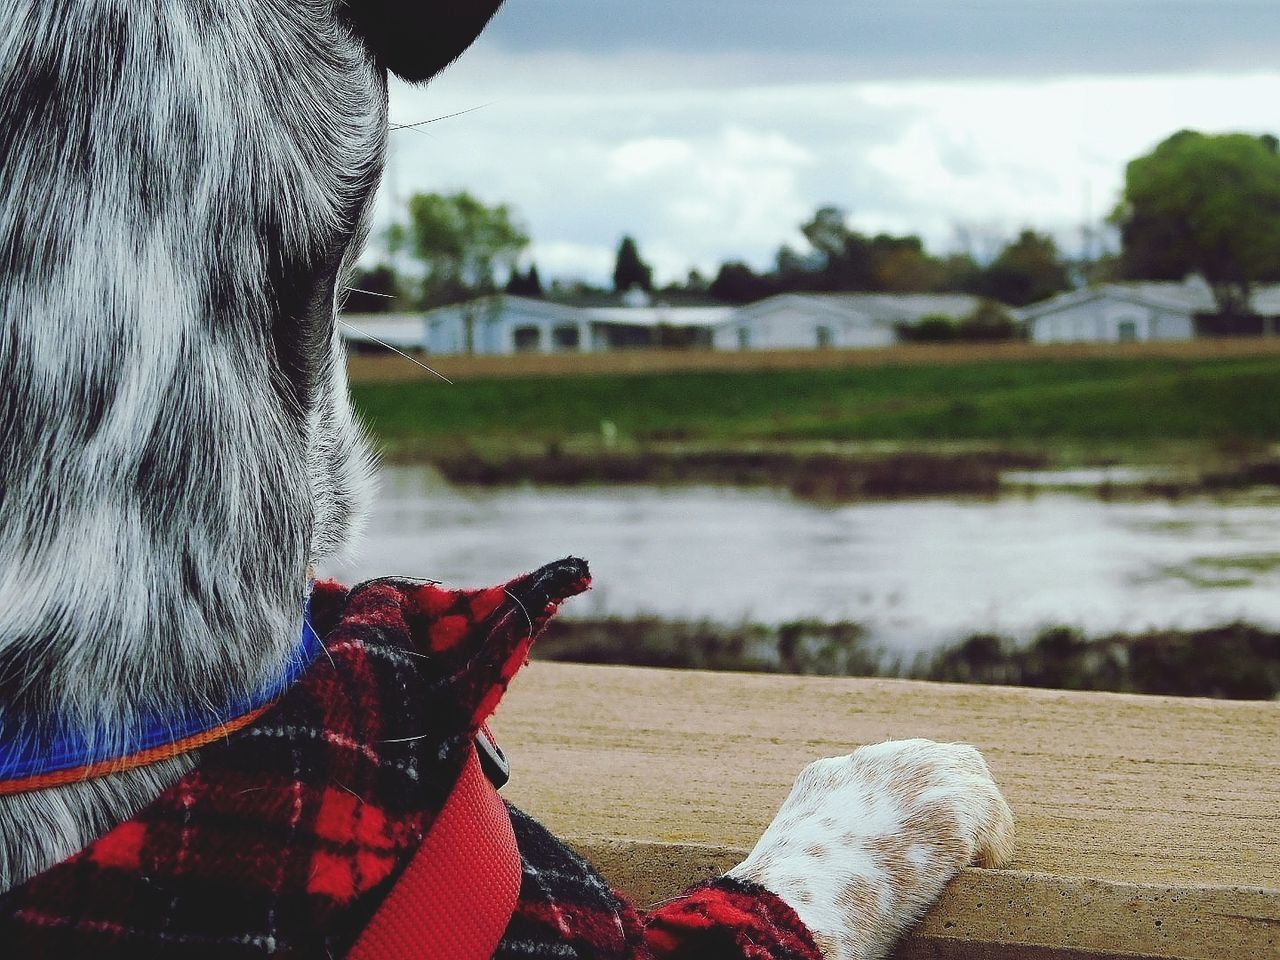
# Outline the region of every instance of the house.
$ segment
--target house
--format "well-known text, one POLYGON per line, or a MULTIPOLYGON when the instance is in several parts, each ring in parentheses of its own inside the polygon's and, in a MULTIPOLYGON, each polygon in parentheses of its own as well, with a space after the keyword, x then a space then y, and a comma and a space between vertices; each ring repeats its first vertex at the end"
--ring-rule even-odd
POLYGON ((1017 311, 1016 315, 1026 326, 1030 339, 1035 343, 1116 342, 1185 340, 1195 338, 1195 314, 1214 311, 1214 300, 1208 285, 1197 278, 1183 283, 1163 282, 1111 283, 1064 293, 1017 311))
POLYGON ((401 350, 425 350, 432 354, 490 354, 596 352, 668 346, 707 347, 724 350, 883 347, 897 342, 899 327, 936 314, 959 320, 975 311, 979 298, 947 294, 783 294, 742 307, 703 304, 675 305, 654 301, 634 290, 620 298, 608 298, 596 303, 566 303, 501 294, 429 310, 424 314, 392 314, 343 317, 342 335, 357 349, 377 349, 379 344, 401 350))
POLYGON ((578 310, 548 301, 511 295, 493 295, 428 311, 422 317, 426 348, 430 354, 470 354, 497 355, 528 352, 570 352, 582 349, 583 344, 589 342, 590 332, 578 310))
POLYGON ((735 309, 727 306, 672 306, 658 302, 657 304, 614 307, 596 307, 585 310, 591 328, 592 350, 619 349, 629 347, 669 346, 711 346, 712 330, 730 320, 735 309))
POLYGON ((720 350, 884 347, 898 342, 898 330, 901 325, 912 325, 933 314, 958 320, 972 314, 980 303, 979 298, 960 294, 894 294, 872 293, 822 294, 790 293, 777 295, 740 308, 714 328, 711 345, 720 350))
MULTIPOLYGON (((1031 341, 1039 343, 1167 341, 1192 339, 1198 334, 1225 332, 1210 320, 1218 309, 1209 285, 1200 277, 1193 276, 1182 282, 1149 282, 1111 283, 1065 293, 1017 311, 1017 317, 1026 324, 1031 341)), ((1255 312, 1271 321, 1259 321, 1256 317, 1236 331, 1257 334, 1275 330, 1274 318, 1280 314, 1280 284, 1255 288, 1252 305, 1255 312)))
POLYGON ((495 354, 589 352, 658 346, 673 342, 689 345, 709 344, 711 329, 725 321, 733 312, 729 306, 673 306, 628 298, 630 305, 582 306, 502 294, 428 311, 421 319, 425 348, 432 354, 495 354))
POLYGON ((424 332, 421 313, 378 313, 374 314, 343 314, 338 321, 340 334, 351 349, 357 352, 380 352, 389 348, 405 352, 424 350, 424 332))

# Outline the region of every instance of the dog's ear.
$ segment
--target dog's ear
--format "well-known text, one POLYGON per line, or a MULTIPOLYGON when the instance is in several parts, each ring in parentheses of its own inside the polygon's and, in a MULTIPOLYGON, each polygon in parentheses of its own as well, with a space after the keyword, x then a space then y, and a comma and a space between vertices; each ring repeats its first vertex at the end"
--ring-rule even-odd
POLYGON ((340 0, 339 6, 373 53, 386 68, 409 81, 423 81, 435 75, 468 48, 501 5, 502 0, 340 0))

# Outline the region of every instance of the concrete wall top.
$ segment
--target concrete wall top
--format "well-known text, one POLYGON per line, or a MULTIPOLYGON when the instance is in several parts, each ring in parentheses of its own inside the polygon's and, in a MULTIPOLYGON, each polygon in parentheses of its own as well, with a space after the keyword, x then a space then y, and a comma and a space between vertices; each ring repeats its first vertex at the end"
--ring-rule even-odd
POLYGON ((1008 871, 966 870, 898 953, 899 957, 996 958, 1179 958, 1280 958, 1280 703, 1248 703, 887 681, 719 674, 534 663, 515 681, 494 725, 515 772, 504 794, 590 854, 612 883, 649 902, 676 894, 686 885, 735 864, 772 817, 798 771, 815 757, 842 754, 864 743, 917 736, 971 742, 983 750, 1018 819, 1018 855, 1008 871))

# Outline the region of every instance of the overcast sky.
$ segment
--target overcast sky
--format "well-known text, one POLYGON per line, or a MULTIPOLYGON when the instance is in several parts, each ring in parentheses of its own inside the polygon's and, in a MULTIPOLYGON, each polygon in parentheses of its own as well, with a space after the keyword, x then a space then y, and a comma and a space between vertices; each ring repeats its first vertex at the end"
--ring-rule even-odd
POLYGON ((426 87, 392 86, 392 122, 410 123, 477 107, 475 111, 416 130, 392 132, 392 167, 379 202, 383 221, 414 191, 463 189, 516 206, 535 238, 531 255, 546 275, 606 279, 620 234, 632 232, 663 280, 734 257, 765 267, 781 242, 803 245, 794 228, 823 202, 845 206, 860 229, 920 232, 938 252, 956 246, 957 227, 986 239, 1033 224, 1072 242, 1087 216, 1102 217, 1116 200, 1126 162, 1177 129, 1280 131, 1279 0, 1019 0, 508 0, 483 38, 455 65, 426 87))

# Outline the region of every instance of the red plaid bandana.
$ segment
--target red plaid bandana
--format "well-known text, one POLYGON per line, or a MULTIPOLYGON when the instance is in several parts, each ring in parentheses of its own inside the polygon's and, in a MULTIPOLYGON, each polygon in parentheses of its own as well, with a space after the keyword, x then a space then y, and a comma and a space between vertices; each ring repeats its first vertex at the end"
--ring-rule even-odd
POLYGON ((585 563, 570 558, 488 591, 451 591, 399 580, 374 580, 348 592, 333 584, 318 584, 313 600, 313 620, 324 641, 325 652, 287 695, 257 723, 202 751, 200 765, 138 814, 75 855, 0 898, 0 940, 15 956, 125 958, 173 956, 223 958, 267 954, 336 958, 347 951, 407 864, 449 794, 479 725, 492 713, 536 635, 561 601, 586 589, 590 580, 585 563))
MULTIPOLYGON (((7 957, 118 960, 260 957, 343 957, 393 888, 453 788, 478 727, 493 710, 536 636, 559 603, 588 586, 586 564, 570 558, 488 591, 450 591, 400 580, 372 581, 348 592, 333 583, 317 585, 312 619, 325 641, 325 654, 263 719, 202 752, 200 765, 138 814, 75 855, 0 898, 0 941, 7 957)), ((789 905, 765 889, 724 878, 698 886, 644 915, 606 885, 596 872, 530 817, 509 807, 522 862, 519 901, 494 960, 516 960, 536 956, 607 960, 822 960, 814 940, 789 905)))

